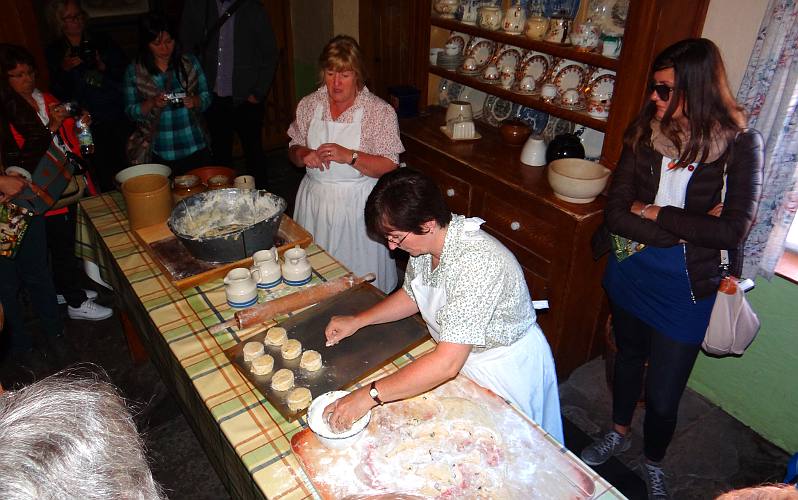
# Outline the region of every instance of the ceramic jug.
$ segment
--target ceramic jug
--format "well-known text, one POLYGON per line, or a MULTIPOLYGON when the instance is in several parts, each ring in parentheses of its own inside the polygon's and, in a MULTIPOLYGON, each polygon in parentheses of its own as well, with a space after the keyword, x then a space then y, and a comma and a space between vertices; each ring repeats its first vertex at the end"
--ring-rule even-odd
POLYGON ((520 159, 522 163, 531 166, 546 166, 546 145, 542 137, 535 135, 531 135, 526 141, 522 150, 520 159))
POLYGON ((283 256, 284 261, 282 267, 282 274, 284 282, 288 285, 293 286, 301 286, 311 282, 311 266, 307 259, 305 250, 298 246, 286 251, 283 256))
POLYGON ((228 304, 234 308, 245 308, 254 305, 257 301, 257 281, 249 269, 243 268, 233 268, 225 277, 223 281, 225 285, 225 292, 228 304))
POLYGON ((520 1, 516 1, 513 5, 509 6, 505 12, 502 27, 503 31, 513 34, 521 34, 524 30, 526 18, 525 10, 520 1))
POLYGON ((262 289, 270 289, 280 284, 282 280, 281 268, 276 248, 272 247, 271 249, 259 250, 253 254, 253 265, 251 269, 257 280, 257 288, 262 289))
POLYGON ((498 30, 502 24, 502 14, 499 7, 490 5, 484 5, 479 8, 479 19, 478 23, 480 27, 492 31, 498 30))

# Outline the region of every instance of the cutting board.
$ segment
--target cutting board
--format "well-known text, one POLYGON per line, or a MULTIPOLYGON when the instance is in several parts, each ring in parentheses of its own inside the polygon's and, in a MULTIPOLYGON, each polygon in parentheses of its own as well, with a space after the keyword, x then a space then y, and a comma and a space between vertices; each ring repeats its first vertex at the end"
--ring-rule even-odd
MULTIPOLYGON (((244 361, 243 350, 244 343, 239 343, 224 352, 239 370, 270 402, 289 422, 305 414, 306 409, 296 412, 288 408, 286 400, 287 391, 276 391, 271 388, 271 375, 280 368, 290 368, 295 374, 295 386, 309 388, 313 397, 348 386, 423 342, 429 335, 425 324, 417 315, 395 322, 364 327, 354 335, 330 347, 326 347, 324 329, 333 315, 355 314, 368 308, 382 300, 385 295, 369 283, 362 283, 290 318, 278 325, 287 330, 288 337, 302 342, 303 350, 314 349, 322 355, 323 366, 319 371, 309 372, 299 368, 300 358, 286 360, 282 358, 279 347, 266 345, 266 350, 275 360, 273 371, 269 374, 261 376, 251 373, 249 362, 244 361)), ((264 342, 265 331, 246 340, 264 342)))
POLYGON ((404 494, 435 498, 550 499, 588 499, 594 496, 596 485, 589 470, 536 425, 494 393, 479 386, 462 374, 422 396, 376 407, 362 439, 345 451, 325 448, 308 427, 294 435, 291 442, 293 452, 322 498, 332 500, 354 495, 404 494))
MULTIPOLYGON (((210 280, 223 276, 231 269, 238 267, 250 267, 252 263, 252 257, 229 263, 211 263, 195 258, 175 236, 164 221, 163 223, 134 230, 136 236, 156 263, 169 278, 175 287, 181 290, 196 286, 210 280)), ((282 255, 286 250, 295 246, 307 247, 312 241, 312 235, 289 217, 283 213, 276 238, 278 254, 282 255)))

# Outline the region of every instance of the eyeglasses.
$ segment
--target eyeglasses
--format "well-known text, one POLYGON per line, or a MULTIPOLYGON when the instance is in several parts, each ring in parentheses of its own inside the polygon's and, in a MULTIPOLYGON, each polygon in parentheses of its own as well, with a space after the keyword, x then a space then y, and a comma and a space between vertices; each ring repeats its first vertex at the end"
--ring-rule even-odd
POLYGON ((408 237, 411 232, 407 232, 401 239, 397 239, 397 238, 391 235, 386 235, 385 237, 386 241, 393 244, 398 247, 402 244, 404 240, 408 237))
POLYGON ((655 92, 658 98, 663 101, 667 101, 669 100, 674 89, 665 84, 657 84, 652 81, 649 85, 649 93, 655 92))

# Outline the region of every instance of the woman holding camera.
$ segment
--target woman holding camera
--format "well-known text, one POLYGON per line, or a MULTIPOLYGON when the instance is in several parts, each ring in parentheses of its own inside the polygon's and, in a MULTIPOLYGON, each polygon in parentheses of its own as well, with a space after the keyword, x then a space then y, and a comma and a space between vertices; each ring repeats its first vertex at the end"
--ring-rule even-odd
POLYGON ((128 140, 127 151, 129 163, 134 164, 153 162, 170 166, 175 174, 181 174, 191 169, 210 164, 209 142, 201 114, 210 106, 211 98, 204 73, 194 55, 183 55, 174 37, 175 32, 163 15, 149 14, 142 18, 139 28, 139 53, 136 62, 129 66, 124 77, 125 97, 125 110, 128 116, 136 122, 136 129, 128 140))

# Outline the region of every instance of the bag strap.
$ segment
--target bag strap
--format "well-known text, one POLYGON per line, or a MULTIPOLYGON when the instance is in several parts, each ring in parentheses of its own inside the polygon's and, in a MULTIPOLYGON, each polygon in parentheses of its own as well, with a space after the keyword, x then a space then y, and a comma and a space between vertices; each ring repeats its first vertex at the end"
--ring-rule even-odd
MULTIPOLYGON (((721 261, 720 265, 723 273, 728 275, 730 265, 728 249, 720 249, 720 255, 721 261)), ((724 166, 723 177, 723 185, 721 193, 721 202, 725 204, 725 196, 727 188, 727 165, 725 162, 724 166)))
POLYGON ((205 33, 204 37, 199 45, 198 55, 204 53, 206 47, 210 40, 241 6, 245 0, 236 0, 225 12, 221 14, 212 27, 205 33))

